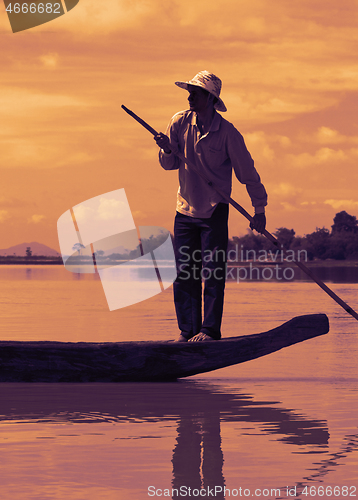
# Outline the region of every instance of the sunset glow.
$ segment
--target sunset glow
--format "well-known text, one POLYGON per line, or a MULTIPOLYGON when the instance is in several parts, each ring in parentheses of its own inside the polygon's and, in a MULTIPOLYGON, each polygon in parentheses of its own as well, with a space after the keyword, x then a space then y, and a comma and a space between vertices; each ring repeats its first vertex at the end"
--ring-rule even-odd
MULTIPOLYGON (((121 0, 81 0, 73 10, 49 23, 18 33, 12 33, 3 2, 0 6, 1 54, 0 134, 1 166, 0 215, 1 249, 27 241, 37 241, 59 250, 55 224, 63 212, 85 200, 124 187, 136 225, 156 225, 172 230, 176 204, 177 172, 166 172, 159 166, 156 146, 151 135, 121 110, 121 103, 127 106, 158 130, 165 131, 168 121, 175 112, 187 108, 187 92, 174 86, 174 81, 190 79, 203 68, 218 75, 223 81, 222 97, 228 109, 224 115, 243 135, 269 195, 267 211, 268 230, 272 232, 282 226, 294 229, 300 235, 312 232, 317 227, 331 227, 336 212, 344 210, 353 215, 358 215, 357 181, 358 141, 357 119, 358 103, 357 25, 358 7, 356 0, 344 0, 338 4, 330 0, 292 2, 255 0, 191 1, 136 0, 129 3, 121 0)), ((231 208, 230 236, 245 234, 248 223, 231 208)), ((233 197, 251 213, 252 208, 244 186, 233 179, 233 197)))

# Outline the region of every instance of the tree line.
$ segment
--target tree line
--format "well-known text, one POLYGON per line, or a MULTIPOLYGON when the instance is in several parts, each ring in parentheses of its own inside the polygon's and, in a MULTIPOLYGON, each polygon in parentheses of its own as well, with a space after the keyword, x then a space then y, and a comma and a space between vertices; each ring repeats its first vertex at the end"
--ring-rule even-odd
MULTIPOLYGON (((283 227, 279 228, 273 233, 279 241, 280 246, 280 250, 295 252, 295 254, 307 252, 307 260, 319 259, 352 260, 358 260, 358 222, 356 217, 347 213, 346 211, 341 211, 335 215, 331 231, 325 227, 321 228, 316 228, 314 232, 302 236, 296 236, 294 230, 283 227)), ((253 250, 258 253, 261 251, 272 252, 276 252, 277 248, 265 236, 254 234, 251 230, 247 235, 240 237, 235 236, 229 240, 228 250, 239 247, 244 254, 248 251, 253 250)))

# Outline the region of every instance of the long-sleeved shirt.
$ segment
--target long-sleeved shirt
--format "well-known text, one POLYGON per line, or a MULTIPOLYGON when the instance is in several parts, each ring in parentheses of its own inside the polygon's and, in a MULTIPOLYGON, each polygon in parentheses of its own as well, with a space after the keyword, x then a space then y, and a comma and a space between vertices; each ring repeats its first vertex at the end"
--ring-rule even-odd
MULTIPOLYGON (((263 213, 267 202, 267 195, 242 136, 233 125, 216 112, 209 130, 206 134, 202 135, 197 124, 197 114, 187 109, 174 115, 169 124, 166 132, 172 145, 196 166, 197 170, 222 191, 230 197, 232 184, 232 169, 240 182, 245 184, 256 213, 263 213)), ((210 218, 217 204, 225 201, 202 177, 195 172, 174 154, 167 154, 161 150, 159 156, 161 166, 166 170, 179 169, 179 187, 177 197, 177 211, 187 216, 202 218, 210 218)))

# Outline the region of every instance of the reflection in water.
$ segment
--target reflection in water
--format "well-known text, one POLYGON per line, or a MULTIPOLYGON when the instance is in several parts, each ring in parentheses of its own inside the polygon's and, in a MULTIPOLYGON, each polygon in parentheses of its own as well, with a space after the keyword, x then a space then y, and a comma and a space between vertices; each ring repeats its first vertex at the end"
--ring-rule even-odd
MULTIPOLYGON (((323 281, 327 283, 358 283, 358 265, 342 266, 336 266, 333 264, 328 266, 315 266, 311 267, 312 271, 323 281)), ((300 268, 295 268, 295 280, 306 281, 311 281, 300 268)))
POLYGON ((329 434, 324 422, 308 419, 289 410, 275 408, 278 402, 255 401, 252 395, 238 394, 228 394, 217 392, 212 386, 211 391, 205 390, 196 384, 188 384, 182 397, 187 397, 190 404, 180 416, 179 423, 177 429, 178 434, 173 454, 173 479, 172 484, 174 491, 173 498, 177 498, 181 487, 185 487, 185 492, 196 490, 192 497, 187 493, 186 498, 195 498, 201 488, 207 493, 209 488, 216 488, 216 498, 224 499, 225 481, 223 474, 224 457, 221 447, 220 421, 240 421, 260 424, 263 433, 280 435, 279 441, 299 446, 315 445, 317 454, 317 448, 328 449, 329 434))
POLYGON ((78 281, 83 279, 83 273, 82 275, 79 271, 78 273, 72 273, 73 279, 73 280, 78 281))
MULTIPOLYGON (((215 497, 219 499, 224 499, 224 488, 225 482, 222 469, 224 461, 221 446, 220 423, 220 413, 218 409, 216 412, 204 412, 202 417, 199 416, 191 418, 187 417, 181 418, 177 430, 178 434, 172 460, 173 466, 173 478, 172 485, 174 490, 179 492, 181 487, 187 488, 187 491, 215 489, 219 492, 215 497)), ((178 497, 176 493, 172 498, 178 497)), ((193 497, 188 495, 188 499, 193 497)))
MULTIPOLYGON (((312 282, 311 278, 293 262, 289 262, 284 264, 280 262, 276 263, 250 262, 252 263, 244 262, 234 266, 229 266, 228 281, 241 282, 249 281, 258 282, 272 282, 287 283, 295 281, 306 282, 312 282)), ((304 261, 302 261, 314 274, 318 278, 327 283, 358 283, 358 266, 354 263, 343 263, 343 265, 338 265, 333 262, 323 265, 319 265, 304 261)))
MULTIPOLYGON (((172 489, 183 487, 200 490, 218 486, 224 490, 225 482, 223 474, 224 454, 221 448, 220 422, 243 422, 256 423, 256 430, 252 430, 252 434, 257 433, 257 426, 263 434, 276 435, 278 440, 295 447, 308 445, 316 455, 321 450, 327 450, 329 437, 325 421, 307 418, 294 410, 278 408, 279 401, 259 401, 251 395, 230 390, 225 392, 222 387, 191 381, 162 384, 158 383, 96 384, 0 384, 0 421, 31 421, 39 425, 46 423, 70 422, 74 423, 133 422, 152 422, 177 421, 177 436, 172 457, 173 474, 172 489)), ((325 460, 317 470, 317 474, 322 474, 326 467, 332 468, 340 456, 325 460)), ((342 456, 358 445, 352 440, 342 452, 342 456)), ((216 498, 225 498, 223 492, 221 497, 218 493, 216 498)))
POLYGON ((324 477, 331 471, 341 465, 345 465, 341 461, 349 454, 353 452, 358 450, 358 434, 353 435, 349 435, 345 436, 344 441, 342 445, 340 450, 334 453, 330 453, 327 458, 319 462, 314 464, 314 467, 309 470, 314 471, 308 476, 303 478, 304 481, 297 483, 297 491, 301 492, 304 488, 305 484, 320 481, 318 482, 322 482, 324 477))
MULTIPOLYGON (((95 276, 99 282, 99 273, 89 273, 90 267, 83 265, 73 269, 74 276, 62 265, 39 265, 27 264, 25 265, 0 265, 0 280, 23 280, 31 274, 31 279, 47 281, 54 280, 63 280, 70 281, 74 279, 91 280, 95 276)), ((358 283, 358 264, 350 262, 338 265, 333 262, 321 266, 317 264, 313 265, 309 262, 304 262, 305 265, 311 269, 318 278, 327 283, 345 283, 349 284, 358 283)), ((243 270, 239 273, 240 283, 247 282, 252 282, 256 283, 259 281, 266 283, 273 282, 289 283, 294 281, 303 282, 312 282, 305 272, 298 268, 293 262, 288 264, 294 271, 294 275, 291 279, 291 273, 287 273, 288 280, 282 279, 283 275, 283 268, 281 264, 278 273, 279 280, 275 279, 276 273, 274 264, 265 266, 273 269, 272 279, 268 279, 271 273, 267 272, 262 277, 262 271, 265 267, 264 265, 258 266, 261 272, 257 273, 252 272, 251 280, 249 271, 245 274, 244 270, 249 268, 241 266, 243 270)), ((228 274, 228 282, 232 281, 237 282, 238 268, 234 267, 235 272, 228 274)), ((163 271, 167 274, 166 278, 170 278, 170 262, 164 261, 166 268, 164 266, 163 271)), ((146 269, 143 269, 142 273, 146 273, 146 269)), ((254 267, 259 264, 253 263, 254 267)))

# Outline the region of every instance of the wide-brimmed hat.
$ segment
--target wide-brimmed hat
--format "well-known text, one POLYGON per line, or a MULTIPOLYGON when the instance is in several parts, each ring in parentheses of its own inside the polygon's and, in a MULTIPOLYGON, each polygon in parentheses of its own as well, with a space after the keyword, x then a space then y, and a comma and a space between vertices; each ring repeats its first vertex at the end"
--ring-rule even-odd
POLYGON ((188 90, 188 86, 191 85, 200 87, 204 89, 213 95, 218 99, 214 106, 216 110, 223 112, 228 111, 224 103, 220 97, 220 95, 222 84, 221 80, 215 75, 205 70, 199 72, 192 80, 184 82, 178 81, 174 83, 181 88, 188 90))

